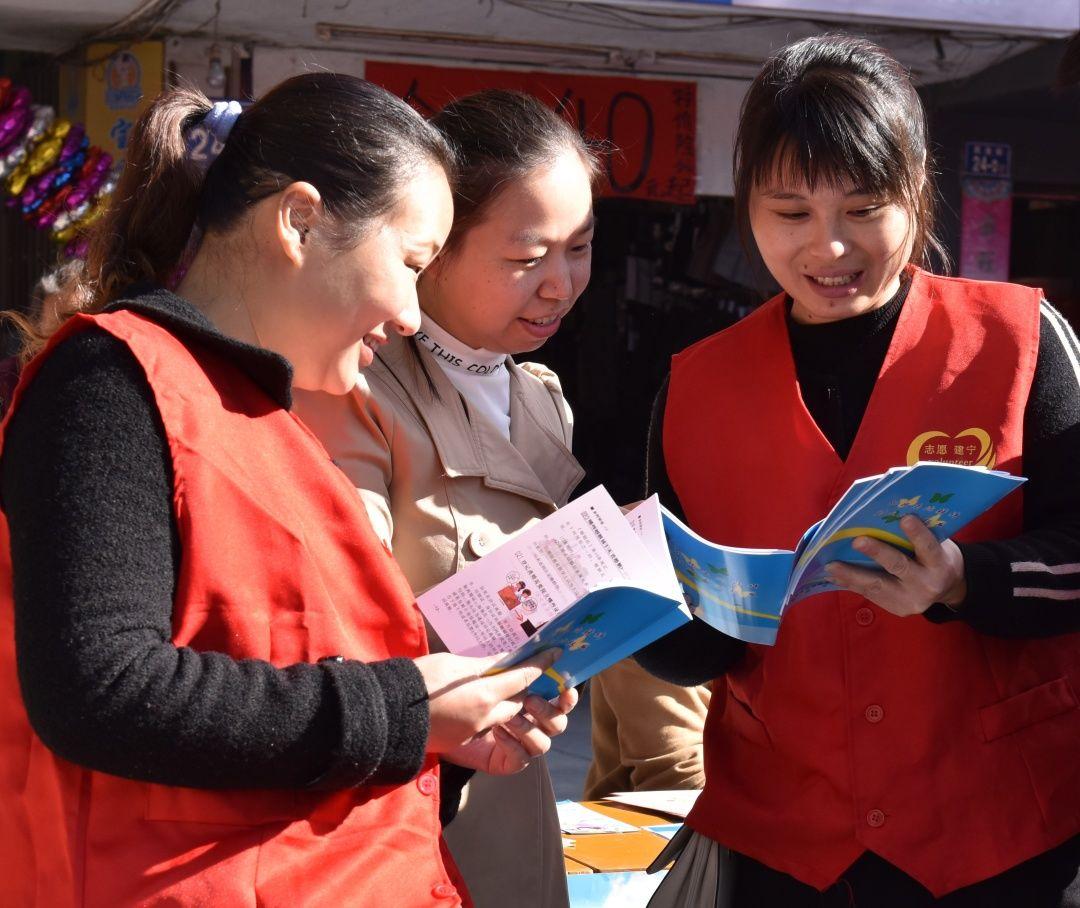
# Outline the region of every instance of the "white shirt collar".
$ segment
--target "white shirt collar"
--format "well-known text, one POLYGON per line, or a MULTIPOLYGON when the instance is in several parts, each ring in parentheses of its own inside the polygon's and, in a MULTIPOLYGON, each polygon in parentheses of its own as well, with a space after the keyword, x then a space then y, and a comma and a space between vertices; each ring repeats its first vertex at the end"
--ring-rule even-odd
POLYGON ((472 375, 489 376, 501 373, 505 375, 507 354, 472 348, 462 342, 439 325, 427 314, 423 312, 420 327, 415 336, 417 342, 432 353, 441 364, 472 375))

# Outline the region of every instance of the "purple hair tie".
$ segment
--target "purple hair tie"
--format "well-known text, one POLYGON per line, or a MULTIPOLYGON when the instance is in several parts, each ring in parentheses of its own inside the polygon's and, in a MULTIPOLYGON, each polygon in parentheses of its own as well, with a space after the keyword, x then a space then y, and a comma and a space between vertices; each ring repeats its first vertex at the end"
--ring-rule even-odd
MULTIPOLYGON (((243 109, 238 101, 216 101, 212 108, 199 123, 193 126, 185 133, 186 157, 205 174, 222 150, 228 137, 243 109)), ((174 291, 183 279, 201 244, 202 232, 196 219, 178 262, 166 279, 166 287, 174 291)))
POLYGON ((185 134, 186 157, 202 171, 206 172, 223 149, 228 136, 242 112, 242 107, 238 101, 216 101, 200 122, 189 128, 185 134))

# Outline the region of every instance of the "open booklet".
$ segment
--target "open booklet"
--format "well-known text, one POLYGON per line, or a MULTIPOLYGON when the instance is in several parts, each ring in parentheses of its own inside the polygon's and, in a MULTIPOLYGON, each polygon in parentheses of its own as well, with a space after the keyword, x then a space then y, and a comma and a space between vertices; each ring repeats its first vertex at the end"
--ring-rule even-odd
POLYGON ((838 561, 879 570, 877 563, 851 546, 859 536, 875 537, 911 554, 913 549, 898 524, 907 513, 919 517, 939 541, 949 538, 1027 480, 1004 472, 947 463, 920 462, 912 466, 892 468, 884 474, 857 479, 823 519, 807 529, 794 551, 731 548, 704 540, 661 507, 663 524, 676 574, 695 615, 725 633, 751 643, 774 644, 785 608, 812 595, 838 589, 825 574, 827 564, 838 561))
POLYGON ((784 608, 808 596, 835 589, 824 573, 825 564, 837 560, 876 568, 876 564, 850 546, 856 536, 872 536, 910 552, 911 546, 896 525, 904 514, 916 513, 940 540, 950 536, 1026 480, 1005 473, 950 464, 922 462, 856 481, 824 519, 807 530, 794 551, 733 548, 704 540, 666 511, 653 496, 624 515, 602 486, 592 490, 420 596, 417 604, 449 650, 462 655, 510 654, 495 668, 512 666, 547 648, 559 647, 563 655, 530 690, 550 698, 638 650, 690 620, 693 614, 727 634, 749 642, 774 644, 784 608))
POLYGON ((418 606, 449 650, 460 655, 510 654, 499 666, 514 665, 545 649, 559 647, 563 655, 530 690, 550 699, 692 619, 673 571, 658 519, 648 540, 639 537, 604 487, 597 487, 519 534, 481 559, 419 596, 418 606))

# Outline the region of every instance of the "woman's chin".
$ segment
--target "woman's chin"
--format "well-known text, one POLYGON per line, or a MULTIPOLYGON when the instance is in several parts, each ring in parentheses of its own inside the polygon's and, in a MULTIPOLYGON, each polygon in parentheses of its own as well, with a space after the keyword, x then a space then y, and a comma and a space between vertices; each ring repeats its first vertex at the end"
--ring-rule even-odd
MULTIPOLYGON (((294 372, 293 387, 308 391, 318 391, 339 396, 350 393, 356 386, 359 374, 355 352, 350 350, 350 355, 331 368, 321 372, 303 372, 298 369, 294 372)), ((363 368, 362 361, 359 366, 363 368)))

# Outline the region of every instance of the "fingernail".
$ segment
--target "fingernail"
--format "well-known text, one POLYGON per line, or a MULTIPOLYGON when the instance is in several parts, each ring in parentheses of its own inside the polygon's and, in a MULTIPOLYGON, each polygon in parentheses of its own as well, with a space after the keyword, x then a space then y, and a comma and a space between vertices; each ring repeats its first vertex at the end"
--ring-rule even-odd
POLYGON ((866 548, 868 543, 865 537, 857 537, 852 544, 853 548, 859 551, 864 551, 866 548))

